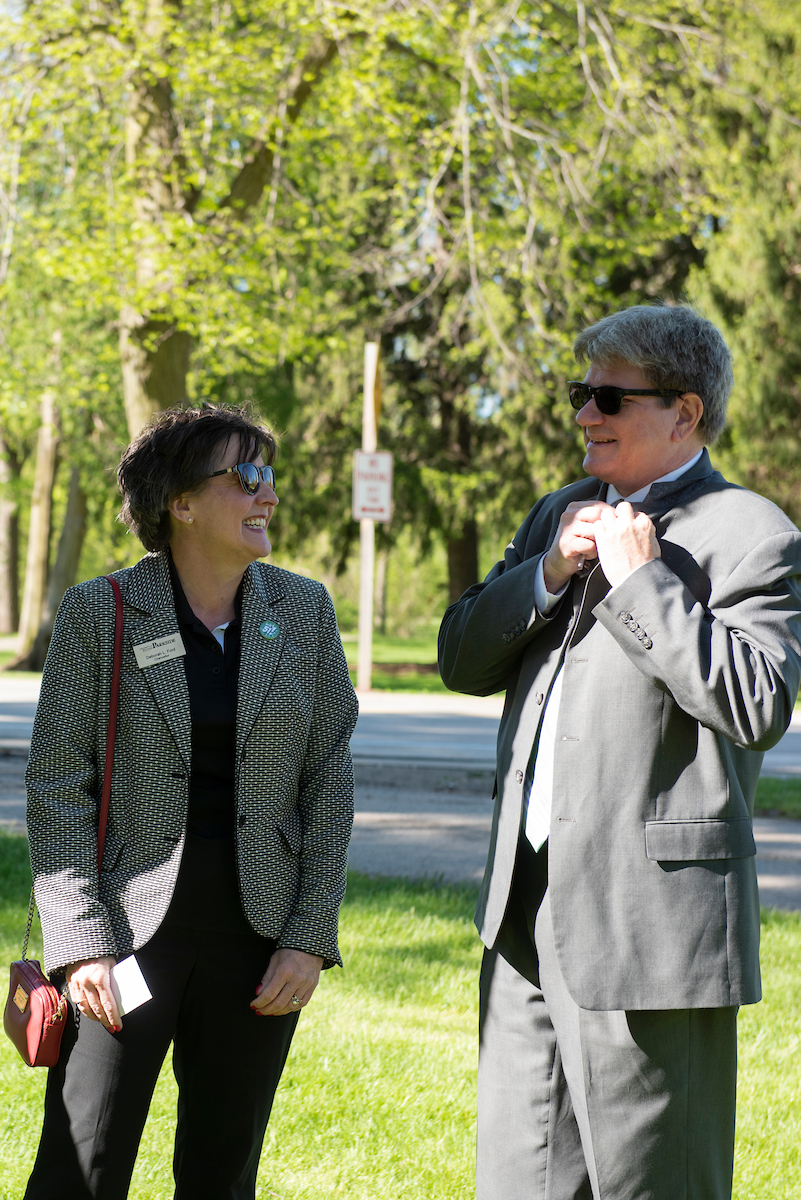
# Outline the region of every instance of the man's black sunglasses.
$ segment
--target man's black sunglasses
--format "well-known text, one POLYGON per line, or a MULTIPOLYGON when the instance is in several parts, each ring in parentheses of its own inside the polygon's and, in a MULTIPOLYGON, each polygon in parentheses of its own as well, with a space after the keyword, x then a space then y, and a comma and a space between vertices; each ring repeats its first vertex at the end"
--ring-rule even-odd
POLYGON ((246 462, 212 473, 212 478, 236 471, 243 490, 249 495, 253 495, 257 492, 259 485, 262 481, 275 491, 276 485, 276 476, 273 467, 269 465, 260 467, 251 462, 246 462))
POLYGON ((629 396, 649 396, 657 398, 675 398, 685 393, 676 390, 660 391, 649 389, 622 388, 608 385, 594 387, 579 381, 568 381, 570 403, 575 410, 579 410, 592 399, 601 413, 605 415, 614 415, 620 412, 623 398, 629 396))

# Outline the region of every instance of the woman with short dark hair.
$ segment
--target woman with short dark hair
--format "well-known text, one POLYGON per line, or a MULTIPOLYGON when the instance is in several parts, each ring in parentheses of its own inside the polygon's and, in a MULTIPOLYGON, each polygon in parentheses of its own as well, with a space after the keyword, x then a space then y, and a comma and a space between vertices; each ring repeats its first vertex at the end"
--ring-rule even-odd
POLYGON ((263 1137, 299 1012, 310 1001, 322 968, 341 963, 336 936, 352 819, 353 785, 349 740, 358 713, 330 598, 322 585, 259 561, 271 552, 266 530, 276 506, 273 436, 240 410, 205 406, 164 413, 129 445, 119 467, 123 519, 150 552, 134 566, 115 572, 124 600, 124 633, 118 721, 107 831, 99 874, 96 866, 98 811, 112 673, 115 603, 108 580, 97 578, 67 591, 59 611, 43 677, 27 772, 30 851, 49 973, 66 978, 75 1019, 67 1025, 59 1063, 49 1074, 42 1141, 26 1194, 29 1200, 115 1200, 126 1196, 150 1097, 171 1041, 179 1095, 174 1164, 175 1196, 187 1200, 252 1199, 263 1137), (153 998, 122 1018, 108 972, 133 952, 153 998), (152 661, 140 652, 155 641, 160 649, 152 661))

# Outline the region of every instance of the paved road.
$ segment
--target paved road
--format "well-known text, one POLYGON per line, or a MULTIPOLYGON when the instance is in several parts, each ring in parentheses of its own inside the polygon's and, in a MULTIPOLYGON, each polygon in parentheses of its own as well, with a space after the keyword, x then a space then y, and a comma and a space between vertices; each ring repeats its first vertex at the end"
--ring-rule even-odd
MULTIPOLYGON (((360 697, 361 712, 352 743, 353 755, 357 760, 393 763, 408 761, 425 762, 433 766, 465 767, 486 770, 494 769, 496 735, 503 704, 502 697, 477 698, 452 694, 447 696, 375 692, 360 697)), ((0 749, 27 750, 38 693, 38 681, 0 676, 0 749)), ((796 714, 790 728, 778 746, 766 754, 762 773, 773 775, 801 775, 801 714, 796 714)))
MULTIPOLYGON (((352 742, 357 776, 356 819, 350 862, 358 870, 381 874, 436 876, 451 880, 480 880, 491 824, 495 737, 503 702, 497 696, 481 700, 469 697, 375 693, 361 697, 361 716, 352 742)), ((36 681, 0 679, 0 827, 24 829, 24 765, 38 690, 36 681)), ((755 824, 762 903, 801 911, 801 822, 758 817, 755 824)), ((777 748, 766 756, 764 772, 778 775, 801 774, 801 719, 797 718, 777 748)))
POLYGON ((9 675, 0 675, 0 750, 27 751, 39 692, 38 680, 17 679, 9 675))

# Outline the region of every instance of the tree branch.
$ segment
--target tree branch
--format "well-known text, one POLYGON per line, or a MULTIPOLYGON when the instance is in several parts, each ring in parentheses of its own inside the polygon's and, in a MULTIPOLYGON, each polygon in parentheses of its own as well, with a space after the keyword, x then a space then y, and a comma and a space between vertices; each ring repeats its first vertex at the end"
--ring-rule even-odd
MULTIPOLYGON (((272 176, 275 153, 274 147, 265 139, 258 139, 253 143, 241 169, 231 185, 229 193, 220 203, 219 210, 230 209, 235 216, 242 217, 259 201, 272 176)), ((285 124, 293 125, 325 69, 337 54, 337 42, 321 36, 316 39, 312 46, 290 76, 285 124)))

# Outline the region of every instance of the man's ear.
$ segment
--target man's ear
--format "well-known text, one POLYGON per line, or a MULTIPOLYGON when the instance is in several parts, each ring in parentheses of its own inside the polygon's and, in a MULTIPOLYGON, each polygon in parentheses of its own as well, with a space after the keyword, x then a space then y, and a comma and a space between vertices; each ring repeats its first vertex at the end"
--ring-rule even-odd
POLYGON ((675 402, 676 421, 673 432, 673 440, 684 441, 695 432, 703 416, 704 408, 703 402, 698 394, 689 391, 679 396, 675 402))

